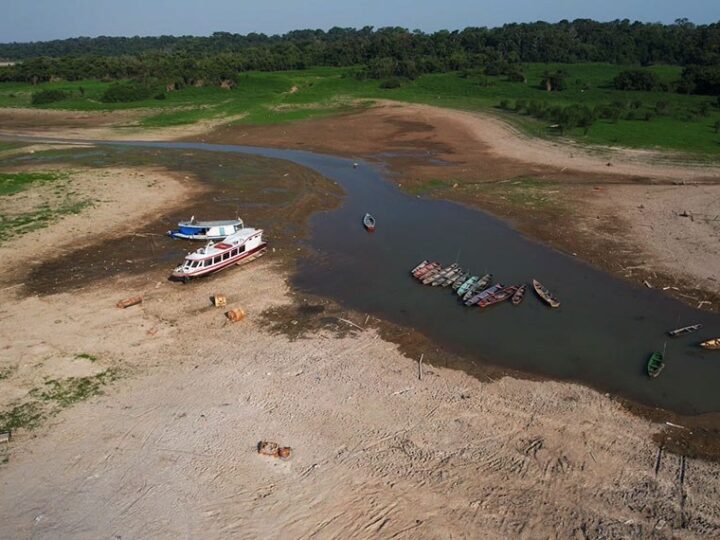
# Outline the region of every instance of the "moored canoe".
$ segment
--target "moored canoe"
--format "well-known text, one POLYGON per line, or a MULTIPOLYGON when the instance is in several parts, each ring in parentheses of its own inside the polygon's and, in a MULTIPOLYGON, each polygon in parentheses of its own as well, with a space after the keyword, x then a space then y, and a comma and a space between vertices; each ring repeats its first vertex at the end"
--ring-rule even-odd
POLYGON ((521 285, 523 286, 518 287, 516 291, 513 295, 511 299, 512 304, 516 306, 520 304, 523 301, 525 294, 527 288, 526 285, 521 285))
POLYGON ((700 346, 708 350, 720 350, 720 338, 714 338, 700 343, 700 346))
POLYGON ((648 375, 652 378, 656 378, 661 372, 665 366, 663 353, 657 352, 653 352, 650 356, 647 363, 647 371, 648 375))
POLYGON ((550 307, 555 308, 559 307, 560 303, 554 295, 545 287, 537 280, 533 279, 533 285, 534 289, 540 298, 547 303, 550 307))

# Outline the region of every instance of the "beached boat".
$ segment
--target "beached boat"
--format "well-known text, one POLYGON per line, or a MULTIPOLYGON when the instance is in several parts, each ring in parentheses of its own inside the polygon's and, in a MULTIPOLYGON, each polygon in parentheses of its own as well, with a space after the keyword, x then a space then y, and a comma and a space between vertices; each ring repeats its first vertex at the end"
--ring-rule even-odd
POLYGON ((374 232, 376 227, 376 223, 375 218, 370 214, 368 213, 367 212, 363 218, 363 224, 368 231, 370 232, 374 232))
POLYGON ((698 330, 702 327, 702 324, 696 324, 688 326, 682 327, 668 332, 668 335, 672 337, 676 337, 692 333, 698 330))
POLYGON ((433 271, 438 271, 441 267, 440 263, 432 262, 422 268, 414 273, 414 278, 421 279, 428 274, 433 271))
POLYGON ((518 305, 523 301, 527 287, 526 285, 521 285, 523 286, 518 287, 511 299, 512 304, 516 306, 518 305))
POLYGON ((533 279, 533 285, 534 289, 540 298, 547 303, 550 307, 555 308, 559 307, 560 303, 552 293, 537 280, 533 279))
POLYGON ((647 371, 648 375, 652 378, 656 378, 661 372, 665 366, 664 361, 664 354, 659 352, 653 352, 650 356, 647 363, 647 371))
POLYGON ((466 291, 462 298, 465 302, 466 301, 478 293, 482 291, 487 288, 490 283, 492 279, 492 274, 486 274, 480 278, 477 282, 466 291))
POLYGON ((519 286, 510 286, 501 289, 481 299, 477 303, 478 308, 484 308, 500 303, 509 299, 517 292, 519 286))
POLYGON ((243 221, 239 218, 232 220, 210 221, 197 221, 193 215, 190 220, 178 222, 179 229, 168 231, 168 235, 175 239, 199 240, 203 241, 214 240, 221 240, 243 228, 243 221))
POLYGON ((463 283, 460 286, 457 290, 457 295, 461 297, 468 291, 468 289, 475 285, 480 278, 479 276, 472 276, 463 283))
POLYGON ((720 338, 714 338, 700 343, 700 346, 706 349, 711 350, 720 350, 720 338))
POLYGON ((504 284, 498 283, 487 289, 477 293, 466 301, 465 300, 465 305, 469 307, 475 305, 480 301, 492 295, 500 290, 504 288, 504 284))
POLYGON ((267 244, 262 238, 263 230, 252 228, 244 228, 239 231, 225 238, 222 242, 216 243, 210 242, 204 247, 190 253, 185 257, 185 261, 172 272, 172 278, 187 281, 191 278, 204 276, 226 268, 234 264, 240 264, 256 258, 265 253, 267 244))
POLYGON ((411 270, 410 273, 414 275, 417 272, 423 268, 427 265, 430 264, 428 260, 423 260, 423 261, 411 270))

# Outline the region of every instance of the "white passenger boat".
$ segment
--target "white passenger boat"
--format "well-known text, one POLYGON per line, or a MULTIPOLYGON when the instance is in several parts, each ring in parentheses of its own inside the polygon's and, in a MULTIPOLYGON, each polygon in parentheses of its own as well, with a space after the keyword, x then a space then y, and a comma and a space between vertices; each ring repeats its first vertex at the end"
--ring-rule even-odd
POLYGON ((243 221, 239 218, 232 220, 210 221, 197 221, 193 215, 190 220, 179 222, 177 230, 168 231, 168 235, 176 239, 201 240, 220 240, 235 233, 243 228, 243 221))
POLYGON ((184 263, 173 270, 172 277, 179 280, 187 281, 191 278, 204 276, 219 271, 232 265, 247 262, 261 256, 266 251, 267 243, 262 239, 263 229, 244 228, 225 238, 220 243, 209 242, 206 246, 186 255, 184 263))

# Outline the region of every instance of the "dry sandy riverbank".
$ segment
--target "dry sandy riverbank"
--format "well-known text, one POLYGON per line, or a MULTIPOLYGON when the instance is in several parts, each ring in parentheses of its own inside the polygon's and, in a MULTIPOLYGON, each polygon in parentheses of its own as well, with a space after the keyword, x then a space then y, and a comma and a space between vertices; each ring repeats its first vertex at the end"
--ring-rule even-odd
MULTIPOLYGON (((350 314, 328 305, 294 306, 297 325, 323 328, 296 340, 269 332, 276 308, 292 302, 282 271, 270 255, 260 261, 187 286, 167 282, 163 272, 102 280, 73 294, 22 297, 22 288, 0 289, 1 390, 3 412, 24 403, 38 403, 36 429, 18 429, 0 451, 0 537, 208 537, 309 536, 453 537, 717 536, 720 532, 720 465, 660 451, 652 438, 665 426, 632 415, 612 399, 578 385, 503 378, 484 382, 457 371, 433 366, 436 359, 427 354, 422 381, 418 377, 418 365, 371 328, 348 334, 354 328, 341 318, 365 326, 364 314, 350 314), (230 325, 208 299, 218 290, 249 314, 244 322, 230 325), (255 445, 264 438, 294 447, 293 458, 283 463, 257 456, 255 445), (117 299, 143 293, 143 305, 117 310, 117 299)), ((193 194, 192 187, 158 169, 79 171, 72 175, 101 202, 38 233, 74 248, 62 235, 72 226, 78 233, 93 230, 101 219, 111 235, 130 218, 165 212, 193 194)), ((44 258, 43 243, 26 238, 24 257, 44 258)), ((43 186, 24 192, 28 201, 43 199, 43 186)))
POLYGON ((419 381, 417 364, 369 329, 339 338, 337 329, 353 328, 328 312, 324 331, 294 341, 267 332, 263 311, 289 302, 282 275, 266 260, 187 287, 162 281, 155 285, 140 285, 140 280, 114 281, 77 294, 18 299, 3 291, 0 333, 14 336, 3 360, 20 366, 10 380, 30 373, 83 377, 115 369, 121 378, 102 387, 105 394, 77 404, 44 421, 35 432, 18 432, 10 444, 9 461, 0 467, 0 530, 3 537, 26 538, 121 536, 125 538, 153 537, 372 536, 403 538, 543 536, 564 537, 688 537, 720 535, 720 500, 717 496, 720 465, 659 452, 651 438, 658 427, 629 414, 613 400, 579 385, 511 379, 483 383, 459 371, 433 367, 429 358, 419 381), (249 316, 241 323, 227 324, 221 310, 211 307, 207 298, 218 290, 228 294, 231 306, 242 306, 249 316), (293 457, 285 463, 257 455, 255 445, 265 438, 293 447, 293 457), (113 306, 118 297, 144 292, 144 304, 122 311, 113 306), (97 358, 91 363, 79 353, 97 358))

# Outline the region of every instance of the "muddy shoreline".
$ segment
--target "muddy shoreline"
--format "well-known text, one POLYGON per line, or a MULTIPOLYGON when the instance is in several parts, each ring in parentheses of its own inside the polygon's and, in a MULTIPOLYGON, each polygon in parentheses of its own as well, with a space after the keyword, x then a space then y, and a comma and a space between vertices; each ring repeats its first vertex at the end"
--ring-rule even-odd
MULTIPOLYGON (((119 161, 140 166, 173 166, 176 175, 183 171, 193 175, 186 178, 195 186, 193 197, 180 209, 158 217, 156 221, 121 238, 111 238, 44 263, 33 269, 27 278, 23 278, 25 295, 43 295, 63 293, 86 288, 105 279, 136 274, 136 282, 154 283, 164 279, 167 267, 180 258, 187 246, 181 243, 172 243, 164 248, 158 246, 154 239, 188 213, 200 210, 214 211, 217 204, 236 200, 243 195, 254 202, 255 208, 247 207, 240 212, 248 219, 272 230, 273 245, 281 262, 282 271, 292 272, 294 262, 304 249, 302 241, 308 217, 316 211, 331 209, 342 197, 340 189, 318 175, 293 164, 282 162, 283 171, 277 171, 275 162, 252 156, 205 155, 198 151, 98 148, 91 151, 88 157, 82 157, 88 150, 71 150, 66 153, 79 153, 81 157, 69 161, 64 151, 57 151, 43 163, 64 165, 70 162, 86 166, 111 166, 119 161), (223 182, 223 173, 216 177, 207 173, 210 166, 229 171, 238 166, 238 160, 242 161, 241 169, 246 171, 245 181, 236 186, 223 182), (279 209, 285 208, 285 220, 270 224, 270 218, 279 209), (195 195, 200 192, 211 203, 198 207, 195 195), (289 196, 284 202, 276 196, 284 190, 303 194, 289 196), (266 200, 264 211, 257 207, 264 196, 266 200), (268 184, 267 175, 270 170, 274 180, 268 184), (292 175, 292 186, 285 180, 292 175), (135 253, 129 260, 125 253, 135 253), (248 183, 255 186, 248 192, 248 183), (289 203, 293 208, 292 212, 287 211, 289 203), (98 159, 98 152, 105 155, 98 159)), ((656 435, 657 442, 669 451, 710 459, 720 459, 720 415, 684 416, 617 398, 628 411, 661 424, 667 422, 684 428, 664 427, 656 435)), ((384 339, 398 345, 403 353, 412 359, 424 355, 430 364, 463 371, 481 380, 492 381, 507 376, 525 380, 543 381, 552 379, 493 365, 492 361, 479 362, 465 356, 449 352, 434 344, 419 332, 372 317, 371 327, 376 328, 384 339)), ((296 298, 296 312, 274 314, 281 323, 278 330, 290 336, 307 325, 316 329, 325 328, 328 321, 321 319, 319 325, 316 315, 325 311, 305 310, 296 298), (301 326, 293 328, 287 324, 301 326)), ((352 320, 360 319, 363 314, 353 314, 352 320)), ((346 309, 335 305, 334 310, 346 309)), ((237 174, 231 173, 234 182, 237 174)))
MULTIPOLYGON (((626 188, 663 189, 669 187, 702 191, 706 198, 720 197, 720 174, 717 167, 687 167, 655 160, 637 151, 619 151, 601 156, 585 156, 582 149, 538 142, 548 155, 543 163, 539 149, 523 160, 523 144, 533 148, 533 142, 517 135, 516 140, 494 120, 482 119, 487 123, 474 126, 472 114, 420 106, 386 104, 380 107, 330 118, 276 126, 223 126, 201 136, 190 136, 182 140, 308 150, 349 158, 359 158, 384 164, 390 177, 406 192, 423 197, 450 200, 481 210, 508 221, 523 234, 584 260, 604 271, 639 284, 647 284, 690 305, 714 312, 720 312, 720 275, 712 270, 679 268, 682 260, 713 251, 711 238, 719 235, 716 230, 688 231, 689 240, 672 248, 680 250, 697 243, 705 246, 686 253, 680 251, 674 262, 661 257, 664 246, 651 244, 636 232, 646 226, 647 215, 629 216, 626 208, 605 203, 605 199, 626 188), (489 128, 486 136, 477 131, 483 127, 489 128), (504 143, 492 141, 496 134, 504 143)), ((665 234, 672 234, 673 226, 688 228, 690 220, 679 216, 688 210, 684 191, 679 191, 669 207, 660 210, 668 215, 665 234)), ((642 207, 645 201, 637 197, 635 207, 642 207)), ((720 266, 720 259, 714 260, 707 267, 720 266)))

